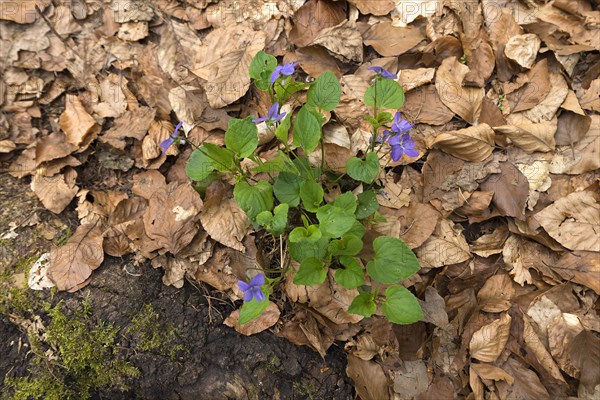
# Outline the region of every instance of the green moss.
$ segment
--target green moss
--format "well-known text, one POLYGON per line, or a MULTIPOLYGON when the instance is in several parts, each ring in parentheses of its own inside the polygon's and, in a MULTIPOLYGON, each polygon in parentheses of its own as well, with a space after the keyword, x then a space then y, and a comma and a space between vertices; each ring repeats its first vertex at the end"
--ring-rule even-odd
POLYGON ((91 310, 89 303, 84 300, 83 309, 69 316, 63 312, 61 303, 53 307, 47 302, 45 308, 50 319, 42 339, 32 334, 28 335, 34 357, 27 377, 6 378, 5 385, 9 399, 21 400, 32 399, 48 399, 53 400, 88 399, 94 390, 101 388, 126 389, 125 380, 129 377, 139 376, 139 372, 133 365, 118 358, 118 353, 115 346, 115 340, 119 329, 111 324, 93 323, 90 318, 91 310))
POLYGON ((28 312, 32 311, 39 306, 39 301, 38 294, 34 291, 28 289, 27 284, 28 274, 32 264, 38 259, 38 255, 19 260, 14 266, 0 273, 0 314, 16 314, 20 316, 26 316, 28 312), (17 284, 16 274, 24 274, 23 283, 17 284))
POLYGON ((164 324, 161 320, 160 316, 153 308, 152 304, 146 304, 133 318, 130 325, 125 331, 125 333, 131 335, 133 340, 136 344, 135 347, 141 351, 156 352, 164 356, 168 356, 173 360, 179 352, 186 350, 183 345, 173 343, 179 338, 175 328, 170 324, 164 324))
POLYGON ((293 388, 297 391, 300 396, 305 396, 307 399, 312 400, 314 399, 313 394, 316 391, 314 386, 311 384, 304 383, 298 382, 294 382, 293 384, 293 388))
POLYGON ((72 235, 72 232, 70 228, 68 226, 61 234, 61 236, 57 239, 56 240, 56 245, 60 247, 67 243, 69 239, 72 235))

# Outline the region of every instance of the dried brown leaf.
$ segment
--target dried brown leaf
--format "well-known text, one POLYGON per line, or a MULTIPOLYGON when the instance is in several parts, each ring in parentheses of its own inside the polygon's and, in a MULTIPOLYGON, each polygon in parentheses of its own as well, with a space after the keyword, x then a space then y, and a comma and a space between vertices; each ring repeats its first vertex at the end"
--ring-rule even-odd
POLYGON ((536 58, 541 45, 541 41, 538 36, 532 33, 527 33, 527 34, 512 36, 505 45, 504 52, 507 57, 517 62, 521 66, 528 69, 534 64, 536 58))
POLYGON ((406 94, 406 100, 403 109, 403 113, 407 114, 411 118, 425 124, 438 125, 442 125, 447 123, 454 117, 454 113, 445 105, 440 98, 434 85, 426 85, 412 90, 406 94))
POLYGON ((492 362, 496 361, 504 349, 509 338, 511 321, 512 319, 508 313, 503 313, 500 318, 489 324, 485 325, 480 329, 474 333, 469 344, 469 350, 472 357, 484 362, 492 362))
POLYGON ((551 163, 550 172, 554 174, 580 174, 600 168, 600 115, 591 115, 591 123, 589 129, 583 138, 572 147, 566 146, 558 149, 551 163))
POLYGON ((512 280, 506 273, 493 276, 485 282, 483 286, 478 293, 477 297, 481 305, 481 309, 486 312, 497 313, 507 311, 512 305, 511 301, 515 294, 515 290, 512 286, 512 280))
POLYGON ((548 152, 554 150, 556 144, 554 137, 556 130, 556 126, 546 123, 535 124, 531 123, 524 123, 517 125, 507 125, 495 127, 494 131, 498 132, 504 135, 515 145, 519 147, 528 153, 533 153, 538 151, 543 152, 548 152))
POLYGON ((328 70, 331 71, 339 78, 342 74, 336 60, 328 53, 326 49, 320 46, 309 46, 297 49, 294 55, 295 61, 300 62, 300 67, 308 74, 316 78, 324 72, 328 70))
POLYGON ((59 290, 71 290, 86 281, 90 276, 93 270, 99 267, 104 259, 104 252, 102 246, 103 239, 100 228, 94 224, 79 226, 66 244, 51 251, 50 256, 49 265, 47 273, 49 278, 54 282, 59 290))
POLYGON ((33 177, 31 183, 31 189, 41 201, 46 208, 56 214, 60 214, 71 202, 79 190, 75 183, 76 182, 77 172, 73 169, 69 168, 62 174, 58 174, 51 176, 46 176, 36 173, 33 177))
POLYGON ((512 163, 506 162, 500 162, 500 173, 490 175, 486 180, 481 183, 480 189, 484 191, 493 191, 494 195, 492 201, 495 207, 504 215, 511 216, 523 220, 524 218, 524 211, 529 193, 529 184, 527 179, 512 163))
POLYGON ((553 270, 557 273, 564 279, 568 281, 577 283, 588 287, 600 295, 600 279, 597 278, 600 276, 600 258, 596 252, 566 252, 558 261, 556 264, 551 266, 553 270))
POLYGON ((205 208, 199 217, 202 225, 212 238, 224 245, 243 252, 245 251, 242 241, 247 231, 248 218, 244 211, 240 209, 235 200, 230 198, 219 202, 213 203, 205 208))
POLYGON ((100 136, 99 140, 117 149, 124 150, 126 145, 125 138, 134 138, 140 141, 144 138, 154 118, 156 110, 148 107, 139 107, 139 108, 127 111, 120 117, 115 120, 113 125, 110 129, 100 136))
POLYGON ((148 207, 143 217, 145 231, 148 236, 173 254, 177 254, 183 248, 190 243, 199 228, 197 222, 199 218, 199 214, 203 207, 202 201, 198 193, 189 185, 172 183, 165 189, 159 189, 152 196, 149 201, 148 207))
POLYGON ((78 96, 72 95, 66 95, 65 100, 65 110, 60 117, 60 127, 65 132, 67 142, 83 150, 95 139, 100 130, 100 126, 96 124, 95 120, 85 109, 78 96))
POLYGON ((379 1, 365 0, 349 0, 350 3, 357 7, 359 11, 363 14, 371 14, 377 16, 381 16, 386 15, 395 8, 395 2, 392 0, 383 0, 379 1))
POLYGON ((255 54, 264 48, 266 38, 265 33, 254 31, 247 22, 231 25, 213 30, 204 39, 203 44, 195 56, 195 62, 192 69, 193 73, 205 80, 204 87, 210 106, 214 108, 221 108, 241 98, 249 88, 250 80, 247 72, 251 61, 255 54))
POLYGON ((479 125, 470 127, 454 131, 444 132, 434 137, 427 140, 427 146, 430 148, 438 148, 454 156, 467 161, 479 162, 484 160, 491 155, 494 147, 494 131, 488 124, 481 124, 479 125))
POLYGON ((543 226, 550 236, 566 247, 572 250, 593 251, 600 252, 600 206, 597 196, 589 192, 585 191, 583 192, 576 192, 558 200, 535 215, 535 219, 543 226))
POLYGON ((468 245, 460 229, 447 219, 441 219, 433 233, 415 252, 420 262, 422 268, 436 268, 448 265, 456 264, 468 260, 471 256, 468 245))
POLYGON ((391 22, 380 22, 369 29, 364 35, 364 44, 372 47, 380 54, 384 56, 397 56, 407 52, 421 42, 424 38, 419 29, 412 27, 394 27, 391 22))
POLYGON ((279 319, 280 313, 279 309, 275 303, 269 301, 269 304, 265 310, 256 318, 242 325, 239 324, 239 318, 240 310, 235 310, 224 320, 224 324, 235 329, 239 333, 248 336, 261 332, 273 326, 279 319))
POLYGON ((470 124, 476 124, 479 118, 481 112, 484 93, 484 88, 469 87, 463 86, 463 80, 469 72, 469 68, 465 65, 459 62, 456 57, 445 58, 437 71, 436 76, 435 87, 442 102, 451 110, 470 124))
POLYGON ((361 35, 354 22, 346 20, 335 26, 324 29, 317 36, 309 45, 320 45, 327 49, 330 54, 341 61, 347 63, 353 62, 360 63, 363 61, 363 45, 361 35))
POLYGON ((332 2, 317 0, 310 0, 300 7, 294 16, 293 22, 293 26, 288 36, 290 42, 299 47, 304 47, 312 43, 319 35, 322 30, 339 24, 344 21, 346 15, 344 2, 332 2))
POLYGON ((381 366, 375 362, 363 360, 351 354, 347 356, 348 364, 346 370, 347 375, 354 381, 356 391, 362 400, 385 400, 390 399, 388 388, 390 384, 381 366))
POLYGON ((428 204, 413 202, 407 207, 403 207, 397 210, 381 207, 379 211, 386 218, 386 222, 380 222, 375 225, 374 229, 381 234, 392 236, 401 239, 411 248, 415 248, 423 244, 431 235, 434 231, 440 216, 439 212, 428 204))

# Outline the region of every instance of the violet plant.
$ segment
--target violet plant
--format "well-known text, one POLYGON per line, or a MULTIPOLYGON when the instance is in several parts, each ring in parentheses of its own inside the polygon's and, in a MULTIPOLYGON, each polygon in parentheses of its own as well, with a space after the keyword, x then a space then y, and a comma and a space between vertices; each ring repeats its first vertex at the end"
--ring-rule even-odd
MULTIPOLYGON (((309 163, 307 155, 324 146, 322 128, 326 120, 323 112, 333 112, 340 101, 341 87, 335 75, 327 70, 310 84, 296 81, 293 77, 297 63, 289 63, 279 66, 275 57, 260 51, 252 61, 248 72, 255 86, 269 95, 272 105, 265 117, 231 118, 225 136, 225 148, 207 142, 195 149, 189 159, 186 168, 187 175, 201 186, 210 183, 219 174, 235 175, 234 198, 257 230, 263 229, 286 243, 289 256, 299 265, 292 282, 299 285, 320 285, 327 279, 328 271, 333 270, 334 282, 347 289, 358 289, 358 294, 349 306, 349 312, 368 317, 375 313, 378 305, 391 322, 402 324, 414 323, 423 317, 419 302, 411 292, 399 283, 416 273, 420 268, 416 255, 402 240, 389 236, 376 237, 369 245, 373 252, 363 251, 366 226, 382 220, 376 195, 383 189, 375 182, 381 170, 379 153, 389 151, 392 159, 397 162, 404 154, 413 157, 419 155, 409 134, 413 125, 396 113, 394 117, 388 110, 398 110, 404 105, 404 93, 394 74, 380 67, 370 67, 377 75, 365 93, 364 103, 374 111, 366 118, 371 123, 373 135, 367 151, 359 157, 351 157, 346 164, 346 177, 309 163), (258 124, 264 122, 278 140, 280 149, 277 156, 265 162, 258 155, 258 124), (324 199, 324 189, 335 179, 344 182, 342 194, 327 203, 324 199), (279 107, 300 91, 308 89, 305 104, 295 101, 296 107, 286 114, 279 107), (368 284, 367 277, 373 282, 388 285, 383 294, 368 284), (257 165, 249 170, 241 166, 246 157, 257 165), (256 181, 252 176, 258 173, 267 173, 270 179, 256 181), (363 191, 356 196, 352 191, 363 184, 363 191), (392 130, 379 131, 390 125, 392 130), (294 136, 290 142, 290 130, 294 136)), ((255 318, 266 309, 272 289, 290 274, 291 265, 282 268, 260 272, 248 283, 241 280, 237 283, 244 294, 239 323, 243 324, 255 318)))

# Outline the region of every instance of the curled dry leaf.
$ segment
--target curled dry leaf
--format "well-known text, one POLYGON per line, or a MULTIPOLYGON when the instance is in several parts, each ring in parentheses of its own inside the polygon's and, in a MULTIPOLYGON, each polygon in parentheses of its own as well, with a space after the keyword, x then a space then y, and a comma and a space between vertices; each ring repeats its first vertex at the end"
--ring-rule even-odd
POLYGON ((342 2, 331 2, 315 0, 310 0, 300 7, 294 16, 292 29, 289 33, 289 41, 299 47, 304 47, 310 44, 317 38, 323 29, 332 27, 341 23, 345 20, 345 4, 342 2))
POLYGON ((449 324, 448 316, 446 311, 445 302, 443 298, 434 287, 428 286, 425 291, 425 301, 419 301, 422 307, 424 313, 423 322, 431 323, 440 328, 444 328, 449 324))
POLYGON ((505 45, 504 52, 507 57, 515 61, 521 66, 529 69, 534 63, 541 45, 541 41, 538 36, 532 33, 527 33, 527 34, 512 36, 505 45))
POLYGON ((348 362, 346 373, 354 382, 356 391, 362 400, 387 400, 391 398, 388 391, 389 382, 382 367, 373 361, 363 360, 351 354, 347 356, 348 362))
POLYGON ((544 152, 548 152, 554 150, 555 146, 555 142, 554 135, 556 131, 556 126, 548 123, 542 123, 538 124, 530 123, 524 123, 517 125, 507 125, 495 127, 494 131, 498 132, 504 135, 515 145, 519 147, 528 153, 532 153, 537 151, 544 152))
POLYGON ((326 71, 331 71, 339 78, 342 74, 336 60, 328 53, 326 49, 320 46, 307 46, 296 50, 294 57, 295 61, 300 62, 300 67, 308 74, 316 78, 326 71))
POLYGON ((347 63, 353 62, 360 63, 363 61, 363 44, 361 35, 354 22, 346 20, 339 24, 322 30, 316 38, 312 41, 311 45, 320 45, 327 49, 330 54, 341 61, 347 63))
POLYGON ((69 155, 78 148, 77 147, 65 141, 65 134, 61 132, 55 132, 40 139, 36 142, 35 151, 35 158, 36 166, 40 166, 44 162, 50 161, 63 158, 69 155))
POLYGON ((598 196, 588 191, 576 192, 558 200, 535 215, 535 219, 539 222, 550 236, 566 247, 572 250, 593 251, 600 252, 600 205, 598 201, 598 196))
POLYGON ((468 245, 461 231, 454 226, 453 222, 447 219, 441 219, 435 229, 433 233, 415 252, 423 268, 436 268, 448 265, 456 264, 467 260, 471 257, 468 245))
POLYGON ((149 107, 139 107, 139 108, 127 111, 120 117, 115 119, 113 125, 110 129, 100 136, 99 140, 117 149, 124 150, 126 145, 125 138, 134 138, 140 141, 144 138, 155 116, 156 110, 149 107))
POLYGON ((241 98, 249 88, 250 78, 247 72, 251 61, 255 54, 265 47, 266 33, 254 31, 247 22, 239 24, 234 24, 213 30, 205 38, 201 47, 195 57, 195 62, 192 69, 193 73, 205 80, 204 87, 210 106, 214 108, 221 108, 241 98))
POLYGON ((403 207, 397 210, 384 207, 380 208, 379 212, 386 218, 386 222, 378 222, 373 229, 381 234, 396 237, 402 240, 411 248, 415 248, 423 244, 431 235, 434 231, 440 216, 439 212, 428 204, 413 202, 407 207, 403 207))
POLYGON ((166 189, 166 180, 164 176, 158 171, 154 170, 150 170, 139 173, 133 176, 133 182, 132 193, 145 199, 148 200, 153 196, 154 192, 160 189, 166 189))
POLYGON ((590 127, 585 136, 578 142, 573 147, 567 146, 558 149, 551 163, 550 172, 554 174, 580 174, 600 168, 600 115, 592 115, 590 127))
POLYGON ((515 294, 515 290, 512 285, 512 280, 506 273, 493 276, 485 282, 483 286, 478 293, 477 297, 481 305, 481 309, 486 312, 497 313, 508 310, 512 305, 511 301, 515 294))
POLYGON ((578 378, 580 371, 572 362, 569 356, 569 349, 571 341, 584 330, 579 318, 575 315, 570 313, 562 313, 552 320, 548 327, 548 341, 550 352, 562 370, 571 376, 578 378))
POLYGON ((65 99, 65 110, 61 115, 59 120, 62 131, 66 133, 66 141, 83 151, 95 138, 100 131, 100 127, 95 120, 85 109, 78 96, 66 94, 65 99))
POLYGON ((541 366, 548 371, 551 376, 559 382, 565 382, 558 366, 536 332, 528 316, 524 315, 523 318, 523 338, 526 344, 526 349, 534 354, 539 361, 541 366))
POLYGON ((240 310, 235 310, 224 320, 224 324, 235 329, 239 333, 248 336, 261 332, 273 326, 278 321, 280 314, 279 309, 275 303, 269 301, 269 304, 265 310, 256 318, 242 325, 238 325, 240 310))
POLYGON ((364 35, 364 44, 372 47, 380 54, 384 56, 397 56, 405 53, 414 47, 424 39, 419 29, 414 27, 394 27, 391 22, 380 22, 369 29, 364 35))
POLYGON ((438 69, 436 74, 435 87, 442 102, 451 110, 467 122, 472 125, 477 123, 482 109, 482 103, 484 95, 484 88, 468 87, 463 86, 463 79, 469 72, 469 68, 465 65, 459 62, 456 57, 449 57, 444 60, 438 69))
POLYGON ((54 282, 59 290, 70 290, 77 287, 86 281, 90 276, 93 270, 99 267, 104 259, 103 240, 101 231, 97 224, 80 225, 65 245, 54 249, 50 252, 49 265, 47 272, 48 277, 54 282))
POLYGON ((234 199, 229 198, 219 202, 213 202, 201 213, 200 218, 202 225, 212 238, 224 245, 243 252, 245 251, 242 241, 247 231, 248 218, 244 211, 238 206, 234 199))
MULTIPOLYGON (((494 254, 502 253, 506 241, 509 236, 509 231, 506 225, 501 225, 495 229, 491 234, 484 234, 471 243, 470 248, 472 252, 482 257, 488 257, 494 254)), ((483 192, 487 194, 492 192, 483 192)), ((471 196, 470 200, 474 196, 471 196)))
POLYGON ((597 385, 600 384, 600 371, 597 367, 600 363, 600 340, 595 334, 588 330, 584 330, 572 339, 569 345, 568 352, 569 361, 580 371, 580 383, 585 386, 589 393, 593 393, 597 385))
POLYGON ((600 276, 600 259, 597 253, 593 252, 566 252, 552 268, 557 273, 565 280, 574 282, 589 287, 600 296, 600 279, 597 278, 600 276))
POLYGON ((41 201, 46 208, 56 214, 60 214, 69 204, 80 189, 75 185, 77 173, 74 169, 68 168, 64 174, 58 174, 51 176, 46 176, 36 173, 31 182, 31 189, 41 201))
MULTIPOLYGON (((398 76, 398 81, 402 86, 405 93, 423 85, 431 83, 433 79, 435 72, 435 68, 420 68, 416 69, 406 69, 399 71, 398 76)), ((425 109, 428 111, 430 109, 425 109)))
POLYGON ((557 111, 564 101, 568 94, 569 90, 568 85, 565 79, 561 74, 555 73, 550 73, 549 78, 551 86, 547 96, 538 104, 529 110, 523 112, 523 115, 532 122, 537 123, 550 121, 554 118, 557 111))
POLYGON ((509 338, 511 321, 512 319, 508 313, 504 313, 500 318, 484 326, 473 334, 469 344, 469 350, 472 358, 485 362, 494 362, 500 355, 504 349, 509 338))
POLYGON ((149 200, 148 207, 143 217, 145 231, 148 236, 173 254, 177 254, 183 248, 190 243, 199 228, 197 223, 203 204, 199 195, 190 185, 173 183, 165 189, 158 189, 149 200))
POLYGON ((547 60, 544 59, 537 63, 528 71, 518 76, 515 83, 510 83, 504 84, 504 91, 511 112, 517 112, 531 109, 542 101, 548 94, 551 87, 547 60), (514 85, 518 85, 518 88, 513 88, 514 85))
POLYGON ((445 132, 427 140, 427 146, 430 148, 438 148, 454 156, 466 161, 479 162, 484 160, 491 155, 494 147, 494 131, 488 124, 481 124, 479 125, 470 127, 454 131, 445 132))
POLYGON ((484 191, 494 191, 492 202, 497 209, 504 215, 511 216, 521 220, 525 219, 524 212, 529 193, 529 183, 527 179, 512 163, 506 162, 500 162, 500 173, 492 174, 484 181, 480 184, 480 189, 484 191))

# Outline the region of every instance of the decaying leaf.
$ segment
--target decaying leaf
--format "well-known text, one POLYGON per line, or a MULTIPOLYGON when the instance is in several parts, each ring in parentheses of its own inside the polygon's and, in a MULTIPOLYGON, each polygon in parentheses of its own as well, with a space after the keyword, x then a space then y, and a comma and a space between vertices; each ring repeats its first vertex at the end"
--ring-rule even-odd
POLYGON ((544 209, 535 215, 536 220, 542 225, 548 234, 560 243, 571 250, 592 251, 600 252, 600 206, 597 196, 590 192, 585 191, 583 192, 576 192, 558 200, 553 204, 544 209))
POLYGON ((362 62, 363 58, 362 39, 359 31, 354 22, 346 20, 335 26, 323 29, 311 43, 311 45, 320 45, 327 49, 332 56, 343 62, 362 62))
POLYGON ((529 34, 518 35, 511 37, 506 44, 504 50, 506 57, 515 61, 524 68, 530 68, 534 63, 541 44, 541 41, 538 36, 532 33, 527 33, 529 34))
POLYGON ((494 362, 500 355, 504 349, 509 338, 511 321, 512 319, 508 313, 503 313, 500 318, 484 326, 473 334, 469 346, 471 357, 484 362, 494 362))
POLYGON ((403 207, 397 210, 381 207, 379 211, 386 218, 386 222, 379 222, 375 225, 374 229, 381 234, 392 236, 401 239, 411 248, 415 248, 423 244, 431 235, 434 231, 440 215, 431 205, 414 202, 407 207, 403 207))
POLYGON ((293 20, 294 24, 289 34, 289 40, 298 47, 304 47, 312 43, 323 29, 332 27, 339 24, 345 20, 345 4, 342 2, 330 2, 315 0, 309 0, 300 7, 296 13, 293 20))
POLYGON ((75 184, 77 173, 74 169, 69 168, 62 174, 58 174, 51 176, 45 176, 41 174, 35 174, 31 182, 31 189, 38 197, 46 208, 56 214, 60 213, 68 206, 79 190, 79 187, 75 184))
POLYGON ((470 87, 463 86, 463 80, 469 71, 467 66, 459 62, 456 57, 445 58, 438 70, 437 70, 435 82, 435 87, 442 102, 451 110, 467 122, 473 125, 477 123, 482 107, 482 103, 484 95, 484 88, 470 87))
POLYGON ((388 391, 388 380, 382 368, 378 364, 373 361, 369 361, 363 360, 350 354, 348 357, 348 365, 346 369, 347 375, 354 381, 356 390, 360 397, 365 400, 386 400, 390 398, 388 391))
POLYGON ((496 275, 487 280, 484 285, 478 293, 477 297, 481 304, 481 307, 483 311, 496 313, 508 310, 512 305, 511 300, 515 294, 515 290, 512 286, 512 280, 507 274, 499 274, 501 275, 496 275))
POLYGON ((456 264, 467 260, 471 257, 468 245, 461 231, 449 220, 445 219, 441 219, 433 233, 415 252, 423 268, 436 268, 448 265, 456 264))
POLYGON ((428 140, 427 145, 430 148, 438 148, 454 156, 464 160, 476 162, 484 160, 491 155, 494 144, 494 131, 489 125, 482 123, 482 124, 454 131, 446 132, 440 134, 435 137, 428 140))
POLYGON ((424 39, 419 29, 412 27, 406 27, 402 28, 393 26, 391 22, 380 22, 369 29, 364 35, 364 41, 365 45, 373 46, 376 51, 383 56, 397 56, 405 53, 415 46, 424 39))
POLYGON ((78 96, 72 95, 66 95, 65 102, 65 110, 60 117, 60 123, 61 129, 65 132, 67 142, 83 150, 93 141, 100 130, 100 126, 96 124, 95 120, 85 109, 78 96))
POLYGON ((519 147, 528 153, 532 153, 537 151, 544 152, 549 152, 555 148, 555 142, 554 135, 556 131, 556 127, 546 123, 536 124, 528 123, 517 125, 507 125, 495 127, 494 131, 498 132, 504 135, 515 145, 519 147))
POLYGON ((240 311, 235 309, 224 321, 224 324, 235 329, 239 333, 248 336, 261 332, 273 326, 279 319, 280 311, 276 304, 272 302, 270 302, 266 309, 256 318, 242 325, 238 324, 240 311))
POLYGON ((216 29, 207 35, 202 46, 196 54, 192 72, 206 81, 204 87, 210 106, 214 108, 219 108, 227 105, 243 96, 249 88, 250 80, 247 71, 253 56, 265 47, 266 33, 255 31, 246 23, 229 25, 225 27, 216 29))
POLYGON ((176 254, 191 242, 199 227, 197 223, 200 212, 203 208, 203 203, 198 193, 187 184, 172 183, 167 188, 157 190, 151 197, 146 211, 143 218, 145 230, 148 236, 173 254, 176 254))
POLYGON ((204 228, 212 238, 226 246, 244 252, 245 249, 241 242, 247 231, 248 218, 244 211, 238 206, 234 199, 229 198, 219 202, 213 203, 205 209, 200 215, 200 220, 204 228))
POLYGON ((104 253, 102 245, 103 240, 100 228, 96 224, 80 225, 65 245, 55 248, 50 252, 49 265, 47 272, 48 277, 54 282, 59 290, 75 290, 90 277, 92 271, 99 267, 104 259, 104 253))

